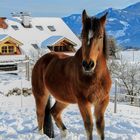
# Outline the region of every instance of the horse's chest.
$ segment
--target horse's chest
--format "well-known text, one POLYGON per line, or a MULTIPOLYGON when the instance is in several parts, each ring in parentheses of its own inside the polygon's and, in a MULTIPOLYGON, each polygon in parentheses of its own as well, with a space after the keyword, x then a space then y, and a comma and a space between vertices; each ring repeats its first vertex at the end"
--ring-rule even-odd
POLYGON ((106 95, 106 93, 103 85, 99 82, 99 83, 94 84, 90 87, 89 88, 87 91, 87 95, 89 95, 87 97, 90 102, 94 103, 98 102, 103 99, 106 95))

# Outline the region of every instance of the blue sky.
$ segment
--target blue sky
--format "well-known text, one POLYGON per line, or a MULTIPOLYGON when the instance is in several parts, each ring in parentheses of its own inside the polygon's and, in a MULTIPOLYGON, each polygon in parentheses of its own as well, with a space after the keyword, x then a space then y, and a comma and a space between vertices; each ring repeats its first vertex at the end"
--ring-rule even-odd
POLYGON ((106 9, 111 7, 114 8, 121 9, 126 7, 137 2, 140 2, 140 0, 0 0, 0 16, 10 16, 10 13, 13 12, 18 12, 23 11, 32 12, 30 13, 34 16, 57 16, 62 17, 70 15, 74 13, 81 13, 83 9, 86 9, 88 12, 89 13, 93 15, 98 13, 106 9))

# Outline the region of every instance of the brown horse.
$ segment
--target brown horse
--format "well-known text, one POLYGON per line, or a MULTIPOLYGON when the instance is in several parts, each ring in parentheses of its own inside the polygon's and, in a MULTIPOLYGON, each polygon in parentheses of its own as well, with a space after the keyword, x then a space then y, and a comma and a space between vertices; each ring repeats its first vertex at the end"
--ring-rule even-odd
POLYGON ((74 56, 68 56, 64 54, 52 52, 45 55, 38 60, 34 67, 32 74, 32 88, 36 103, 36 109, 37 113, 38 125, 40 131, 44 130, 44 131, 49 137, 53 137, 53 131, 51 118, 50 114, 52 115, 59 129, 65 132, 66 128, 62 121, 61 114, 64 109, 70 104, 74 104, 77 103, 84 122, 84 124, 87 135, 88 140, 92 140, 93 122, 93 118, 91 108, 94 104, 94 113, 96 120, 96 125, 98 133, 100 136, 101 140, 104 140, 104 124, 105 126, 104 117, 104 113, 108 104, 109 100, 109 93, 111 86, 111 81, 110 74, 108 70, 106 61, 107 59, 107 52, 106 37, 105 30, 106 14, 100 18, 90 17, 87 14, 85 9, 82 14, 82 21, 83 25, 82 34, 82 47, 78 50, 74 56), (56 101, 52 108, 50 108, 50 104, 49 95, 52 95, 56 101))

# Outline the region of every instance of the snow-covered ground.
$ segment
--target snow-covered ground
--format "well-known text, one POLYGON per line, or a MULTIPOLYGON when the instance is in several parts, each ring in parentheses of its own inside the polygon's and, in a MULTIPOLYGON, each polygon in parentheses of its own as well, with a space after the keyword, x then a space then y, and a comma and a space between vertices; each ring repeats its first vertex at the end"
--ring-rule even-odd
MULTIPOLYGON (((37 131, 36 129, 37 125, 35 109, 35 105, 33 96, 26 97, 22 97, 18 96, 5 97, 1 95, 0 98, 0 140, 44 140, 48 139, 48 137, 44 135, 40 135, 37 131), (22 105, 21 103, 22 100, 22 105)), ((117 107, 117 112, 115 115, 113 112, 114 103, 110 103, 108 107, 105 115, 106 125, 105 131, 106 137, 107 140, 139 140, 140 138, 140 108, 124 105, 120 105, 120 103, 117 107)), ((77 105, 71 105, 64 111, 63 115, 63 119, 68 129, 68 134, 66 140, 84 140, 86 139, 83 124, 83 122, 79 111, 77 105)), ((55 132, 56 136, 55 140, 60 140, 61 138, 59 134, 59 131, 55 125, 55 132)), ((95 127, 94 128, 94 140, 97 140, 97 135, 95 127)))
POLYGON ((124 50, 126 51, 121 51, 120 55, 121 55, 122 62, 126 61, 129 62, 140 62, 140 50, 124 50))
POLYGON ((21 88, 19 89, 26 87, 26 88, 30 88, 31 87, 31 83, 24 78, 21 77, 21 75, 7 74, 0 74, 0 80, 1 78, 0 83, 0 94, 3 94, 1 95, 6 94, 7 94, 9 90, 12 90, 14 88, 21 88))

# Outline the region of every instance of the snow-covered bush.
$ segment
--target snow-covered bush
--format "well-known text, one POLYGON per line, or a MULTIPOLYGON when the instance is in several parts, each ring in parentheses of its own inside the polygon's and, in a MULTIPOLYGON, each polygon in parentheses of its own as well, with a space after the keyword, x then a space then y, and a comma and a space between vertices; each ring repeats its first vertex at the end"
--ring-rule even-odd
POLYGON ((8 93, 6 95, 7 97, 13 95, 18 96, 22 94, 24 96, 30 96, 32 94, 32 90, 27 88, 23 88, 22 90, 18 88, 14 88, 14 89, 8 91, 8 93))

